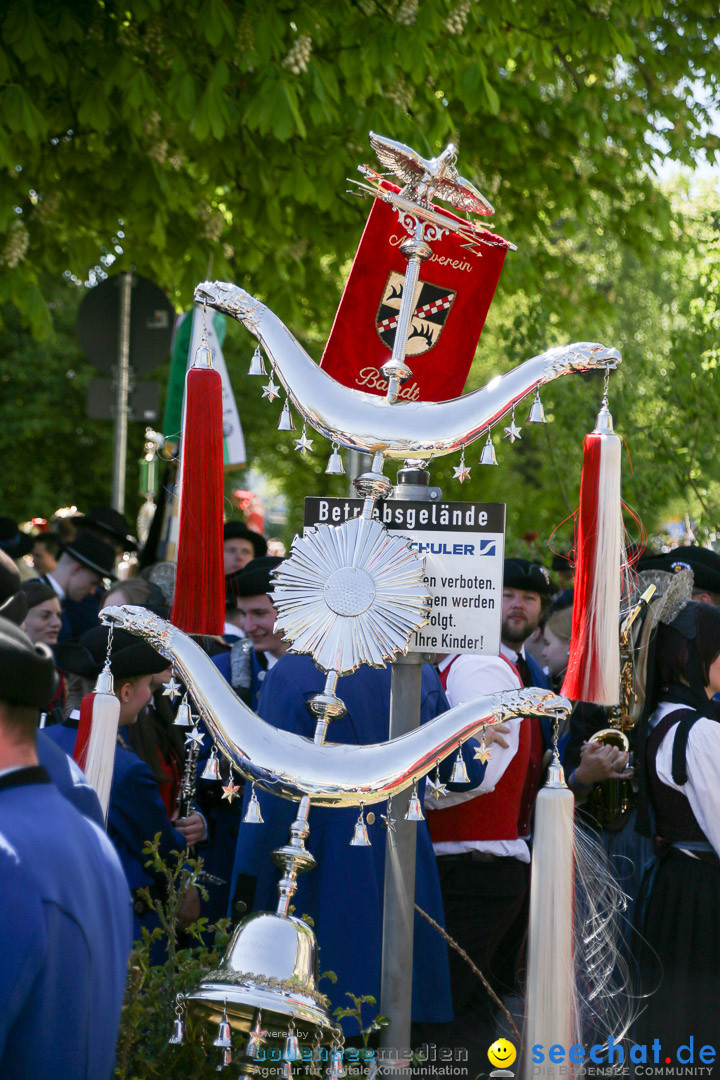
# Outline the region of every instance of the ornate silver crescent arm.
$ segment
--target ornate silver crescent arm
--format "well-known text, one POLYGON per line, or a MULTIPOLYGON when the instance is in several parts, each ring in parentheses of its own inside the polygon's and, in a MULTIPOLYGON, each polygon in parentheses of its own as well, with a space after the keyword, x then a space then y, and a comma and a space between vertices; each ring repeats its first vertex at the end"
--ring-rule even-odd
POLYGON ((443 402, 397 402, 390 405, 386 399, 346 387, 321 370, 277 316, 261 302, 234 284, 206 281, 195 288, 195 299, 237 319, 260 341, 274 365, 276 374, 300 413, 325 437, 346 447, 370 453, 381 451, 391 458, 425 458, 453 453, 482 435, 535 387, 570 373, 591 371, 617 366, 621 359, 618 351, 598 343, 578 343, 551 348, 470 394, 443 402))
POLYGON ((251 710, 237 696, 204 651, 192 639, 165 620, 141 607, 106 607, 101 614, 103 622, 110 622, 140 637, 171 659, 218 747, 241 773, 272 793, 296 800, 308 795, 312 803, 336 806, 351 806, 376 803, 393 796, 436 767, 436 763, 482 727, 518 717, 567 715, 571 703, 546 690, 531 689, 488 695, 455 707, 409 734, 383 743, 364 745, 315 745, 310 739, 274 728, 251 710))

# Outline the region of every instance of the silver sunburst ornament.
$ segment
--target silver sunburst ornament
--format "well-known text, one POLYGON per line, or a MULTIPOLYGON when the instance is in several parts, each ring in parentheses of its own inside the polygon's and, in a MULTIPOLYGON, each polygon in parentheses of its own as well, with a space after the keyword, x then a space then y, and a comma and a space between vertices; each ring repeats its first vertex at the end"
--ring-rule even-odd
POLYGON ((424 582, 424 560, 412 550, 407 539, 389 533, 374 519, 357 517, 338 526, 320 525, 310 529, 304 537, 296 537, 289 558, 277 569, 272 599, 278 613, 276 627, 292 645, 292 652, 311 654, 316 665, 326 673, 349 674, 364 664, 380 667, 400 653, 406 652, 411 634, 426 624, 430 602, 424 582))

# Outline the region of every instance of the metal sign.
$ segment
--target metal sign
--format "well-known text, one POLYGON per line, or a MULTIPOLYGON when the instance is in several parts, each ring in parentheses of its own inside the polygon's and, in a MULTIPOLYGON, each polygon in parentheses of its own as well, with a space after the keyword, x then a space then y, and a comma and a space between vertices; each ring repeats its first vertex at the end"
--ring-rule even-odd
MULTIPOLYGON (((160 397, 160 386, 157 382, 137 382, 130 390, 128 401, 128 420, 144 422, 155 421, 158 417, 160 397)), ((90 380, 88 387, 87 416, 96 419, 113 419, 116 414, 117 405, 115 383, 109 379, 95 378, 90 380)))
MULTIPOLYGON (((415 634, 408 650, 412 652, 475 653, 498 655, 500 647, 505 518, 505 505, 500 503, 426 502, 388 500, 377 504, 374 514, 391 532, 408 537, 417 551, 426 558, 425 579, 432 602, 429 624, 415 634)), ((361 513, 363 503, 361 499, 306 497, 305 502, 305 528, 321 523, 338 524, 361 513)))
MULTIPOLYGON (((166 359, 169 352, 175 313, 171 303, 160 287, 133 272, 131 280, 129 361, 135 374, 147 374, 166 359)), ((77 317, 76 330, 80 348, 89 361, 105 374, 110 375, 118 365, 121 315, 120 290, 122 275, 114 275, 88 291, 83 300, 77 317)))

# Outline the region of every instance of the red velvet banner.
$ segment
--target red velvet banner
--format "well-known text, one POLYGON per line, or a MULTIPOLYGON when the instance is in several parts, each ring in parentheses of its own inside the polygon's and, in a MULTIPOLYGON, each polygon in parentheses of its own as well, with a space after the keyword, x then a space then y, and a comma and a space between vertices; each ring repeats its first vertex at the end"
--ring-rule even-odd
MULTIPOLYGON (((400 387, 400 400, 441 401, 461 395, 501 272, 509 242, 477 226, 480 241, 470 251, 464 239, 450 232, 430 244, 434 253, 421 266, 407 350, 407 362, 414 374, 400 387)), ((391 356, 407 263, 399 247, 409 237, 393 207, 379 199, 374 200, 320 365, 343 385, 384 396, 387 387, 379 369, 391 356)))

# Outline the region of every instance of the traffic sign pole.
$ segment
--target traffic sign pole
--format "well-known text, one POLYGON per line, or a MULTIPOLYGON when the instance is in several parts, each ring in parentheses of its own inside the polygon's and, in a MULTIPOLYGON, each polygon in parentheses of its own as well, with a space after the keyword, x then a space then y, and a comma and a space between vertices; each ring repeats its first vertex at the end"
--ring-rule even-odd
POLYGON ((116 373, 116 406, 114 430, 114 449, 112 495, 112 507, 123 514, 125 505, 126 469, 128 417, 128 403, 130 383, 130 350, 131 304, 133 274, 128 272, 121 275, 118 347, 118 361, 116 373))

